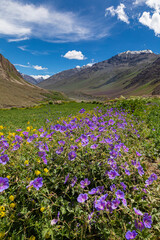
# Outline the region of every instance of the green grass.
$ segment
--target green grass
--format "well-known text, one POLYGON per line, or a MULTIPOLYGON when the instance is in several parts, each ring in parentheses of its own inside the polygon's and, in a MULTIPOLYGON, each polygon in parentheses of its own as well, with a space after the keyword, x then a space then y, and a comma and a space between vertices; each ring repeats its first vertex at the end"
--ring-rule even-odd
POLYGON ((7 130, 14 131, 18 128, 26 129, 25 128, 29 125, 26 123, 30 122, 29 124, 36 128, 45 125, 46 119, 48 119, 54 121, 58 120, 58 118, 62 117, 66 117, 69 115, 74 115, 78 113, 78 112, 81 108, 85 108, 85 110, 90 110, 98 106, 98 104, 86 103, 66 102, 59 104, 50 104, 42 105, 44 104, 35 107, 29 108, 14 108, 7 110, 0 110, 0 125, 3 125, 7 130))

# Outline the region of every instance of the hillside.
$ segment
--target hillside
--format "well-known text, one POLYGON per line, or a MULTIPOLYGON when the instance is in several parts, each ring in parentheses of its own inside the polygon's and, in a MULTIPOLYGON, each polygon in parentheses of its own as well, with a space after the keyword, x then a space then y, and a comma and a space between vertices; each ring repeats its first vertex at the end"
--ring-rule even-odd
MULTIPOLYGON (((159 55, 154 54, 151 50, 146 50, 142 51, 128 51, 117 55, 107 60, 97 63, 92 66, 87 68, 77 69, 72 69, 56 74, 52 76, 46 80, 37 85, 46 89, 53 89, 58 91, 62 91, 69 96, 73 97, 82 98, 85 96, 104 96, 109 98, 113 98, 122 95, 126 96, 133 95, 137 95, 152 94, 154 88, 160 82, 152 84, 152 88, 149 84, 153 81, 152 76, 149 80, 144 80, 142 84, 134 84, 136 77, 140 76, 140 74, 158 59, 159 55)), ((141 80, 136 80, 142 82, 142 78, 141 80)))
POLYGON ((32 105, 37 102, 44 99, 44 96, 41 94, 45 94, 49 92, 45 90, 26 82, 22 77, 20 74, 12 64, 4 57, 0 53, 0 108, 10 107, 17 106, 28 106, 32 105))

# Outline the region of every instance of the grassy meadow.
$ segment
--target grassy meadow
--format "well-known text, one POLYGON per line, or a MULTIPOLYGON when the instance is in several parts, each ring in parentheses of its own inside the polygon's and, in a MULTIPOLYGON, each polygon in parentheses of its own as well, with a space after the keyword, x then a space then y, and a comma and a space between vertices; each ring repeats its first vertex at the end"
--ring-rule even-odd
POLYGON ((125 99, 121 98, 116 100, 101 103, 93 101, 89 103, 63 102, 55 104, 49 103, 29 108, 0 109, 0 239, 15 240, 39 240, 43 239, 60 240, 75 239, 80 240, 117 240, 130 239, 145 240, 158 240, 160 232, 159 218, 160 208, 159 184, 160 164, 160 98, 145 98, 125 99))

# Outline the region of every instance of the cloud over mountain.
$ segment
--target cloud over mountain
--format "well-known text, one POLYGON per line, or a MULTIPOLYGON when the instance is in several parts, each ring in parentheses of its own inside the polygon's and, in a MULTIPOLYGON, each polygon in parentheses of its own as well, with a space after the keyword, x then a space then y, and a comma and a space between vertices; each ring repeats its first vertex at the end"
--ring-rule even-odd
POLYGON ((81 51, 71 50, 73 51, 69 51, 62 57, 69 59, 83 60, 87 59, 86 58, 81 51))

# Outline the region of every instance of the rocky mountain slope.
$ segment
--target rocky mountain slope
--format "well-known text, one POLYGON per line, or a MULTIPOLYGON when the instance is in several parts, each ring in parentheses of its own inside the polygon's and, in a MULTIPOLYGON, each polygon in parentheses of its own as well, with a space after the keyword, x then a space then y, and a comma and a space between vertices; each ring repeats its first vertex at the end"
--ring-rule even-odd
MULTIPOLYGON (((149 73, 154 66, 154 63, 160 56, 154 53, 150 50, 143 50, 141 51, 128 51, 117 55, 107 60, 97 63, 92 66, 87 68, 77 69, 71 69, 54 75, 39 84, 38 85, 44 88, 49 89, 53 89, 58 91, 62 91, 70 97, 83 98, 83 96, 104 96, 109 98, 113 98, 122 95, 126 96, 133 95, 143 95, 152 94, 157 83, 152 84, 153 75, 151 73, 151 78, 143 78, 143 71, 150 67, 149 73)), ((158 84, 160 83, 158 79, 158 84)))
POLYGON ((49 92, 45 90, 31 84, 30 84, 24 80, 20 74, 16 69, 4 56, 0 54, 0 108, 10 107, 17 106, 27 106, 32 105, 37 102, 44 99, 43 93, 44 94, 48 93, 49 92))

